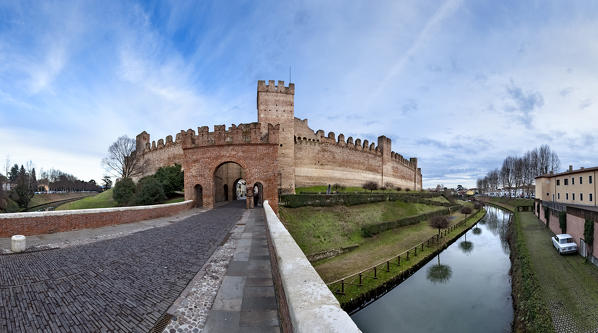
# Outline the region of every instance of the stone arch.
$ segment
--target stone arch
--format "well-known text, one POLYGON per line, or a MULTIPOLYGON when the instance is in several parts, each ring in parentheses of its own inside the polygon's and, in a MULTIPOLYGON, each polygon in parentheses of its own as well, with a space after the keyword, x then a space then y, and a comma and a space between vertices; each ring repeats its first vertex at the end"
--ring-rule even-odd
POLYGON ((235 200, 244 200, 246 199, 247 183, 246 179, 242 178, 237 178, 233 183, 232 193, 233 195, 232 199, 235 200), (239 190, 243 191, 241 192, 243 193, 239 193, 239 190), (243 185, 239 186, 240 182, 243 185))
POLYGON ((213 184, 212 189, 213 201, 214 203, 231 201, 233 198, 233 192, 235 189, 235 184, 238 179, 246 179, 246 168, 244 168, 242 164, 235 161, 228 160, 220 163, 214 167, 212 174, 212 180, 213 184))
POLYGON ((203 188, 200 184, 196 184, 194 187, 194 202, 195 200, 194 206, 197 207, 203 207, 203 188))

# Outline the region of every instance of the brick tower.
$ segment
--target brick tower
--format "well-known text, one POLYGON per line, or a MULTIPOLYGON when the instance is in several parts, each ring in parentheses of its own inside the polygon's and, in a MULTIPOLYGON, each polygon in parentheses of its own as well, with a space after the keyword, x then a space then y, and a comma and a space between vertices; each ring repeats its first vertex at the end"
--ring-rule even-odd
MULTIPOLYGON (((270 80, 267 85, 263 80, 258 81, 257 96, 258 122, 264 124, 280 124, 278 156, 278 162, 281 174, 280 177, 280 187, 283 193, 294 193, 295 189, 294 144, 294 92, 295 88, 293 83, 289 83, 289 87, 285 87, 284 81, 279 81, 277 86, 274 80, 270 80)), ((267 126, 262 125, 262 130, 267 130, 267 126)))

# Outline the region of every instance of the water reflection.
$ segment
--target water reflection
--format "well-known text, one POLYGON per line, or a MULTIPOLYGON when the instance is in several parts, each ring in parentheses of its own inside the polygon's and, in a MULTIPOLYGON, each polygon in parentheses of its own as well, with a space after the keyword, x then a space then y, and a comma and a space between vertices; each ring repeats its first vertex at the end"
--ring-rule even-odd
POLYGON ((482 233, 482 229, 479 227, 474 227, 472 230, 473 234, 478 235, 482 233))
POLYGON ((467 241, 467 231, 464 235, 465 240, 461 242, 460 241, 459 246, 463 253, 467 254, 469 255, 473 249, 473 243, 469 241, 467 241))
POLYGON ((467 232, 438 256, 397 287, 351 316, 363 332, 509 332, 513 316, 509 270, 510 264, 508 247, 504 247, 509 219, 509 213, 493 207, 486 207, 488 213, 477 227, 481 232, 473 237, 467 232))
POLYGON ((427 279, 435 283, 445 283, 449 281, 452 274, 452 270, 449 265, 444 265, 440 263, 440 254, 436 256, 438 260, 437 264, 430 266, 427 273, 427 279))

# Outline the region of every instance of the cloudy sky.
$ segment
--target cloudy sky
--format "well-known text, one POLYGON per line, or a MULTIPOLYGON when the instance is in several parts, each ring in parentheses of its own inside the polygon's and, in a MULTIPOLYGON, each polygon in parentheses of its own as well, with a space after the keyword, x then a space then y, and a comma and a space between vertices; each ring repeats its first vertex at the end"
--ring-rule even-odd
POLYGON ((426 187, 442 184, 475 186, 475 179, 498 165, 507 154, 520 154, 542 144, 549 144, 559 155, 563 166, 598 166, 598 93, 598 1, 279 1, 179 1, 150 3, 127 1, 65 2, 0 1, 0 159, 20 163, 32 160, 37 168, 58 168, 86 180, 101 178, 105 173, 100 162, 110 144, 120 135, 134 136, 146 129, 155 140, 188 128, 256 121, 256 80, 289 80, 289 65, 296 85, 295 116, 309 119, 310 127, 370 140, 384 133, 392 139, 393 149, 406 157, 418 156, 426 187))

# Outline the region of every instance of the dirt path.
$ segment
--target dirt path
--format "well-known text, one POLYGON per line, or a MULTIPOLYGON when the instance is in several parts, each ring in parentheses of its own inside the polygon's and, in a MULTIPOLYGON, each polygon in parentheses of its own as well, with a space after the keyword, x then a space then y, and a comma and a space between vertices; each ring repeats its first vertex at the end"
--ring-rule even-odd
POLYGON ((549 307, 554 324, 556 332, 598 332, 598 267, 591 264, 585 264, 583 258, 578 255, 571 255, 563 256, 558 254, 552 245, 550 238, 553 234, 531 213, 521 213, 522 230, 528 247, 533 270, 540 283, 545 300, 549 307))

